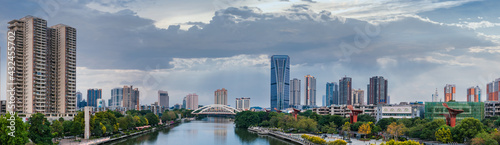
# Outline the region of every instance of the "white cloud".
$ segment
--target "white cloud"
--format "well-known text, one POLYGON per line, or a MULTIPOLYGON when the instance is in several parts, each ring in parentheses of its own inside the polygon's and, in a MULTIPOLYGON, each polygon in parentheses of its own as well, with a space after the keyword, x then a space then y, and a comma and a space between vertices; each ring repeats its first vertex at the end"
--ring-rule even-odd
POLYGON ((380 65, 382 69, 389 67, 393 67, 397 66, 398 63, 397 60, 391 58, 385 57, 383 58, 379 58, 376 60, 379 65, 380 65))

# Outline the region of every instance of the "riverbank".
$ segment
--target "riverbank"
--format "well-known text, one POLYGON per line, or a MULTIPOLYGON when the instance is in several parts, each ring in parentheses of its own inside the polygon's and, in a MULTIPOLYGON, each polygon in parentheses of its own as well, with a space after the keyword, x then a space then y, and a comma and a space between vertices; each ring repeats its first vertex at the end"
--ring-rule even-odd
POLYGON ((194 119, 192 118, 185 118, 183 119, 175 122, 171 124, 167 124, 154 127, 140 131, 128 134, 129 135, 124 135, 117 137, 106 137, 94 139, 78 139, 80 138, 74 139, 66 139, 60 140, 59 144, 66 145, 96 145, 110 143, 112 142, 121 140, 136 136, 143 134, 148 133, 167 128, 172 128, 183 122, 187 121, 188 122, 194 119))

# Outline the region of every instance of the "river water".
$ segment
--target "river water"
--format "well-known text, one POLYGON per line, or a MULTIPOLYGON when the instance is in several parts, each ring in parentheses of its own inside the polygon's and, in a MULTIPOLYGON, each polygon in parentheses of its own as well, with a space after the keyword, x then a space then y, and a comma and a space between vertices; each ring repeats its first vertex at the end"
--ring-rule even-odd
POLYGON ((254 133, 249 132, 245 129, 235 128, 233 122, 226 118, 214 118, 210 117, 199 121, 192 121, 187 123, 183 123, 170 129, 164 129, 141 135, 110 143, 107 145, 241 145, 292 145, 293 143, 284 141, 270 136, 260 136, 254 133))

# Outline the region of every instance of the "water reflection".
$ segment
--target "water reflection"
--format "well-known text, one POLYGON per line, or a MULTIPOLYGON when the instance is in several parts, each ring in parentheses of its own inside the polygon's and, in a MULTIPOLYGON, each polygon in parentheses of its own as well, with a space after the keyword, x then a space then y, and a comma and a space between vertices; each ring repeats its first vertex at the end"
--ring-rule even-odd
POLYGON ((201 121, 192 121, 188 123, 183 123, 176 127, 169 129, 164 129, 157 131, 115 142, 107 144, 120 145, 161 145, 165 144, 194 145, 236 145, 240 144, 249 145, 289 145, 291 143, 268 136, 262 136, 249 132, 245 129, 235 129, 232 120, 226 118, 222 118, 210 117, 212 118, 207 118, 201 121))

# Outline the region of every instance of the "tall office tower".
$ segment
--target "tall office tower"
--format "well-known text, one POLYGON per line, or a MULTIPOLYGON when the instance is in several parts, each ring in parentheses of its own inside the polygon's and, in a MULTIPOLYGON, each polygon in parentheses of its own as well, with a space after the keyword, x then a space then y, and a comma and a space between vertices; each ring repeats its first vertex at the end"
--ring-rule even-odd
POLYGON ((305 105, 308 106, 316 106, 316 78, 310 75, 306 75, 305 78, 305 105))
POLYGON ((326 104, 327 99, 326 101, 326 95, 323 95, 322 98, 322 106, 326 106, 327 102, 326 104))
POLYGON ((432 102, 439 102, 439 100, 437 88, 436 88, 435 92, 432 96, 432 102))
POLYGON ((328 83, 327 81, 326 86, 326 101, 325 105, 328 106, 335 105, 339 105, 339 95, 338 86, 336 82, 332 82, 328 83))
POLYGON ((197 96, 194 92, 194 94, 188 94, 185 98, 184 96, 183 104, 185 101, 185 108, 187 109, 194 110, 198 109, 198 94, 197 96))
POLYGON ((467 102, 481 102, 480 95, 481 97, 481 91, 479 87, 477 86, 475 87, 471 87, 467 89, 467 102))
POLYGON ((236 98, 236 109, 246 110, 250 109, 250 98, 236 98))
POLYGON ((492 82, 487 84, 487 101, 498 101, 499 96, 500 84, 500 78, 498 78, 492 82))
POLYGON ((388 83, 386 79, 385 79, 381 76, 373 76, 375 77, 371 77, 370 80, 369 84, 367 86, 367 103, 368 105, 373 104, 373 105, 382 104, 389 104, 388 101, 388 93, 387 95, 388 83))
POLYGON ((111 91, 111 96, 112 104, 108 107, 124 107, 123 104, 123 88, 113 88, 111 91))
POLYGON ((87 94, 87 106, 97 107, 97 99, 102 99, 102 89, 88 89, 87 94))
POLYGON ((133 88, 133 86, 124 86, 123 89, 123 107, 125 107, 132 110, 133 109, 140 110, 139 97, 139 92, 138 88, 133 88))
POLYGON ((290 59, 288 55, 273 55, 271 58, 271 91, 270 98, 271 106, 271 110, 276 111, 275 108, 279 110, 283 110, 284 109, 289 108, 289 84, 290 78, 289 80, 290 68, 290 59))
POLYGON ((301 84, 301 80, 295 78, 291 80, 290 81, 290 101, 289 105, 296 107, 300 105, 301 100, 300 95, 301 84))
POLYGON ((352 104, 355 105, 364 105, 364 90, 359 89, 355 90, 357 89, 353 89, 352 92, 352 104))
POLYGON ((162 106, 166 108, 169 108, 169 98, 168 93, 167 91, 159 90, 158 93, 158 101, 159 105, 157 106, 162 106))
POLYGON ((348 77, 343 77, 343 78, 339 80, 339 105, 352 105, 351 102, 352 102, 351 100, 352 94, 351 96, 352 90, 352 78, 348 77))
POLYGON ((76 99, 76 29, 62 24, 56 25, 49 28, 46 20, 31 16, 26 17, 8 22, 8 36, 15 36, 7 39, 9 46, 16 48, 9 51, 15 54, 11 57, 7 57, 16 59, 7 59, 7 64, 16 64, 13 66, 8 65, 6 69, 11 70, 16 69, 11 73, 7 73, 7 80, 7 88, 15 87, 13 95, 14 100, 10 100, 12 91, 7 91, 7 102, 14 102, 15 108, 8 108, 8 111, 13 111, 24 114, 38 113, 49 114, 58 114, 72 116, 76 113, 77 100, 76 99))
POLYGON ((77 108, 80 108, 80 104, 82 100, 82 94, 79 90, 78 92, 77 90, 76 95, 77 108))
POLYGON ((227 90, 224 88, 220 89, 217 89, 214 93, 214 104, 218 104, 227 105, 227 90))
POLYGON ((184 97, 183 100, 182 108, 185 109, 186 109, 187 105, 186 99, 188 98, 186 97, 184 97))
POLYGON ((447 102, 451 100, 455 100, 455 98, 456 88, 454 84, 446 84, 446 86, 444 88, 444 95, 445 99, 444 97, 445 102, 447 102))

